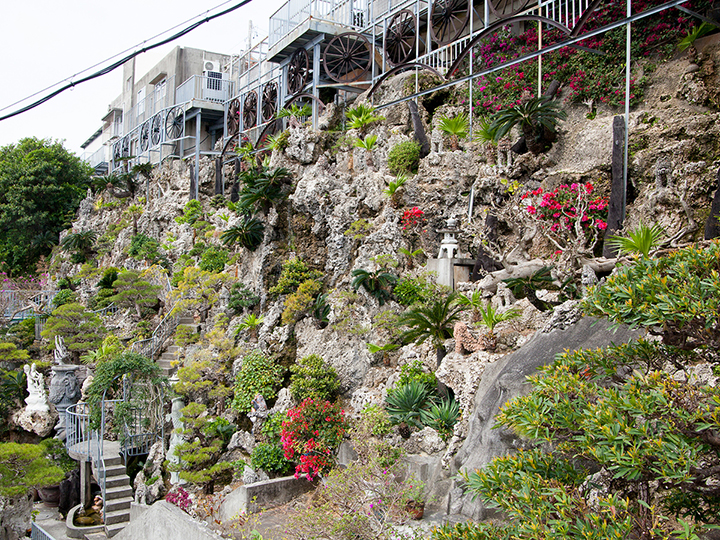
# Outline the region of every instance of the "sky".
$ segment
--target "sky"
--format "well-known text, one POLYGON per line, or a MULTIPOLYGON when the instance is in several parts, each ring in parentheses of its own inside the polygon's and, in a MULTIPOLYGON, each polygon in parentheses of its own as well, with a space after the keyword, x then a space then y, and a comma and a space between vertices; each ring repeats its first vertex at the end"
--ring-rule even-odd
MULTIPOLYGON (((173 27, 184 28, 188 20, 208 11, 215 13, 236 4, 239 0, 202 2, 186 0, 32 0, 3 2, 3 13, 0 23, 0 117, 28 103, 14 103, 43 90, 87 69, 117 54, 138 49, 138 45, 173 27)), ((122 67, 111 73, 73 88, 30 111, 0 122, 0 146, 14 143, 27 136, 63 141, 66 148, 80 156, 83 152, 80 147, 102 124, 101 119, 107 112, 109 103, 121 93, 122 67)), ((231 13, 202 25, 188 34, 169 44, 138 56, 136 60, 136 77, 140 77, 177 45, 193 47, 226 54, 239 54, 247 45, 249 21, 253 23, 257 36, 253 40, 253 45, 268 34, 268 18, 283 4, 285 0, 252 0, 249 4, 231 13)))

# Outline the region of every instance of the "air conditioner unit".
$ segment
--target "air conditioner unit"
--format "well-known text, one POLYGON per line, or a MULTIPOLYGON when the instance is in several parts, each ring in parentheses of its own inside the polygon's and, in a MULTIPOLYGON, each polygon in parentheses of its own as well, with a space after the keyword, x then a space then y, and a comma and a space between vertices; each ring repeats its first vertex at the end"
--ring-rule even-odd
POLYGON ((208 72, 214 71, 216 72, 220 71, 220 69, 219 62, 216 61, 204 60, 204 66, 203 71, 208 72))

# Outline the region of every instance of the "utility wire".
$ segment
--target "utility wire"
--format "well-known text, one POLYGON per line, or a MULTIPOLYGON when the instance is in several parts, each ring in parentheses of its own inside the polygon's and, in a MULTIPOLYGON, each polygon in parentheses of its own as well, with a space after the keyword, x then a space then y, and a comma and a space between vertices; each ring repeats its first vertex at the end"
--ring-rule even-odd
POLYGON ((63 92, 85 82, 89 81, 107 74, 120 67, 126 62, 142 53, 149 51, 173 41, 187 34, 201 25, 212 20, 230 13, 251 2, 253 0, 242 0, 241 2, 229 8, 211 16, 207 16, 182 30, 159 42, 142 48, 91 74, 75 81, 71 81, 63 86, 34 102, 13 112, 0 117, 0 121, 8 119, 28 111, 48 101, 63 92))

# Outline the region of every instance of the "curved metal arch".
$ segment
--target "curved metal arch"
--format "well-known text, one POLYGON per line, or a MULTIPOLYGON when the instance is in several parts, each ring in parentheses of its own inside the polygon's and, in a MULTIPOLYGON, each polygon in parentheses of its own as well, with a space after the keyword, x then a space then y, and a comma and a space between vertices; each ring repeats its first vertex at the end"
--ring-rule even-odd
POLYGON ((494 32, 499 28, 521 21, 532 21, 544 23, 557 28, 568 36, 571 36, 571 30, 564 25, 553 20, 545 17, 533 15, 521 15, 497 21, 490 25, 481 32, 467 45, 448 69, 445 78, 447 81, 458 68, 460 64, 471 51, 473 47, 479 43, 483 39, 494 32))
POLYGON ((583 13, 573 28, 570 34, 571 38, 577 37, 580 32, 581 32, 591 16, 604 0, 594 0, 583 13))
POLYGON ((300 93, 290 97, 284 104, 282 108, 285 108, 290 105, 295 101, 299 99, 305 98, 310 99, 318 103, 318 115, 321 115, 324 110, 326 106, 319 98, 311 94, 307 93, 300 93))
POLYGON ((368 96, 372 95, 387 78, 400 72, 410 69, 418 68, 422 70, 427 70, 432 72, 440 78, 445 78, 440 72, 428 65, 417 62, 402 64, 391 69, 383 74, 377 81, 369 91, 368 96))

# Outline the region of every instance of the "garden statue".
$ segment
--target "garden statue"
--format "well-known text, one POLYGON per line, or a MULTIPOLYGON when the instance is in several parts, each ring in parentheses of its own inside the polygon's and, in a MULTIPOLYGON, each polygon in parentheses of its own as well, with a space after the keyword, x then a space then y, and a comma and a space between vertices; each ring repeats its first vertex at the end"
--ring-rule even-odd
POLYGON ((64 339, 60 336, 56 335, 55 338, 54 361, 55 365, 67 365, 66 359, 70 358, 71 354, 64 342, 64 339))
MULTIPOLYGON (((170 438, 167 454, 167 460, 174 465, 180 465, 181 461, 176 452, 177 445, 185 441, 180 433, 184 430, 184 425, 181 419, 182 415, 181 410, 186 406, 181 397, 177 397, 172 400, 171 412, 169 416, 173 426, 173 429, 170 438)), ((172 485, 183 484, 186 482, 180 479, 177 471, 173 469, 170 473, 170 481, 172 485)), ((172 385, 174 380, 179 380, 175 374, 170 381, 172 385)))
POLYGON ((438 259, 445 258, 453 259, 458 249, 458 242, 455 236, 458 232, 457 225, 457 219, 452 217, 447 220, 447 227, 438 231, 444 234, 441 244, 438 256, 438 259))
POLYGON ((61 440, 65 440, 66 435, 65 416, 65 412, 68 407, 77 403, 81 394, 80 386, 76 372, 78 366, 65 364, 52 366, 53 378, 52 376, 49 393, 49 399, 55 406, 60 416, 56 427, 56 437, 61 440))
POLYGON ((257 393, 251 404, 251 411, 247 414, 253 424, 252 433, 254 434, 256 427, 260 427, 262 424, 262 420, 268 417, 268 409, 264 397, 259 393, 257 393), (258 420, 261 420, 260 424, 257 424, 258 420))
POLYGON ((26 375, 28 396, 25 400, 26 404, 26 411, 31 412, 38 412, 45 413, 49 412, 49 407, 47 394, 45 388, 43 373, 37 371, 36 365, 34 362, 32 366, 24 365, 24 371, 26 375))

